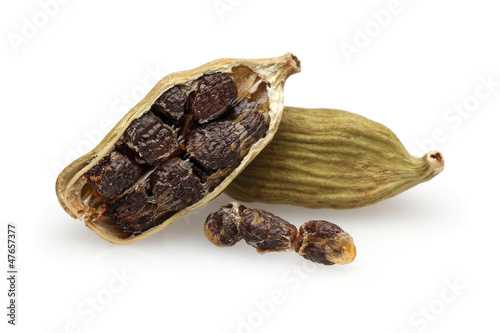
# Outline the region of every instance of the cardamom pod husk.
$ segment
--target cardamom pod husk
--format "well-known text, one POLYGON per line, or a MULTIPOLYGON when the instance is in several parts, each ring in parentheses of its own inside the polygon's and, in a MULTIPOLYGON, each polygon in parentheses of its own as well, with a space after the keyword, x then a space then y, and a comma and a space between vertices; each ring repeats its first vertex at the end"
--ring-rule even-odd
POLYGON ((345 209, 366 206, 398 194, 418 184, 430 180, 444 169, 444 160, 440 152, 434 151, 428 152, 424 157, 415 157, 409 154, 395 134, 385 126, 359 115, 346 111, 330 109, 308 109, 285 106, 281 124, 273 140, 233 181, 226 189, 226 193, 237 200, 250 202, 255 201, 277 204, 288 204, 316 208, 330 208, 345 209))
POLYGON ((272 139, 279 125, 283 108, 283 92, 286 79, 291 75, 300 71, 300 63, 294 55, 288 53, 280 57, 260 59, 220 59, 191 70, 173 73, 160 80, 144 98, 126 114, 95 148, 66 167, 60 174, 56 183, 56 191, 60 204, 70 216, 84 221, 87 226, 101 237, 115 244, 127 244, 147 237, 159 231, 186 214, 202 206, 217 196, 272 139))

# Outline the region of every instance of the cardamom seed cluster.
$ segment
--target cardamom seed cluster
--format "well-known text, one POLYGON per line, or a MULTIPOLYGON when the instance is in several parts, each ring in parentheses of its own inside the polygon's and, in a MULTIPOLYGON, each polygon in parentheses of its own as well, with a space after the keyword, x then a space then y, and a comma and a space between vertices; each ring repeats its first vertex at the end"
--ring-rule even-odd
POLYGON ((347 264, 353 261, 356 255, 356 249, 352 237, 336 224, 321 220, 312 220, 303 224, 299 230, 291 223, 265 210, 248 208, 234 201, 208 216, 204 225, 204 231, 208 240, 219 247, 226 247, 233 246, 242 239, 249 245, 257 249, 258 253, 276 252, 294 250, 306 259, 318 263, 326 265, 341 264, 347 264))
POLYGON ((171 74, 160 81, 110 132, 96 148, 64 169, 59 176, 56 185, 56 191, 61 205, 72 217, 83 219, 88 227, 108 241, 119 244, 126 244, 149 236, 191 211, 200 207, 218 195, 224 188, 256 155, 272 138, 278 127, 283 107, 283 95, 284 83, 289 76, 300 71, 300 61, 290 53, 280 57, 261 59, 221 59, 192 70, 171 74))

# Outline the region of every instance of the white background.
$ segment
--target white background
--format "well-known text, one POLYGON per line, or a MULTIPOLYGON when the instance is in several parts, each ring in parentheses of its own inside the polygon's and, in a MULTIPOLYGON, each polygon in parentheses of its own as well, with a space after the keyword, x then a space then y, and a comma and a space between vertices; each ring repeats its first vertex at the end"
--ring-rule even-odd
POLYGON ((0 285, 1 325, 11 332, 318 332, 444 332, 499 331, 499 273, 498 162, 500 87, 499 9, 494 1, 432 1, 428 0, 322 1, 209 0, 201 1, 71 1, 2 1, 0 9, 1 35, 1 60, 0 65, 2 178, 0 267, 7 273, 6 226, 9 221, 18 224, 18 326, 7 325, 7 286, 5 277, 0 285), (286 84, 285 105, 338 108, 364 115, 391 128, 410 151, 420 155, 434 147, 442 152, 447 164, 444 172, 433 180, 373 206, 352 210, 319 210, 252 203, 247 206, 265 208, 297 225, 311 219, 325 219, 337 223, 353 236, 359 253, 355 261, 347 266, 314 266, 292 252, 260 255, 242 241, 232 248, 216 248, 204 238, 202 226, 206 216, 230 200, 225 195, 149 238, 131 245, 117 246, 103 240, 60 208, 53 188, 59 169, 90 149, 161 77, 175 71, 193 68, 212 60, 225 57, 257 58, 281 55, 292 51, 302 62, 302 73, 292 76, 286 84))

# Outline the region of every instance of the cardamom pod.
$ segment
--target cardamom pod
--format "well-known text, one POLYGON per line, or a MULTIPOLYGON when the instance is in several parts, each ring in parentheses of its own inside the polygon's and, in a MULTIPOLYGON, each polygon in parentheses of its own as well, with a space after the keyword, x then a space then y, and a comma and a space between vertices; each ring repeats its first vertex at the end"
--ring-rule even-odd
POLYGON ((444 161, 440 152, 432 151, 420 158, 411 156, 393 132, 385 126, 359 115, 345 111, 329 109, 308 109, 292 107, 285 107, 281 124, 273 140, 245 169, 226 189, 225 193, 240 201, 258 201, 279 204, 289 204, 314 208, 336 208, 341 209, 361 207, 372 204, 400 193, 418 184, 431 179, 444 169, 444 161))
POLYGON ((153 87, 146 97, 129 111, 94 149, 69 165, 61 172, 56 183, 56 191, 60 204, 70 216, 83 220, 89 228, 108 241, 119 244, 127 244, 150 236, 191 211, 200 207, 217 196, 230 182, 273 138, 281 119, 284 83, 289 76, 300 71, 300 63, 296 57, 288 53, 281 57, 261 59, 219 59, 192 70, 174 73, 165 77, 153 87))

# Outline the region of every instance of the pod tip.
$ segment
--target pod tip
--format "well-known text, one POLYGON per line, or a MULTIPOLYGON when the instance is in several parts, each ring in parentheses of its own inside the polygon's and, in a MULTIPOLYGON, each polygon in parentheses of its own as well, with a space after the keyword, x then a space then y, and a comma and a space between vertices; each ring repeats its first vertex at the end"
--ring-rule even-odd
POLYGON ((291 54, 291 56, 296 65, 300 70, 301 67, 301 63, 299 59, 293 54, 291 54))
POLYGON ((437 151, 431 151, 426 154, 426 158, 431 168, 437 173, 439 173, 443 171, 445 164, 444 159, 441 153, 437 151))
POLYGON ((297 73, 301 71, 301 62, 298 58, 298 57, 293 54, 289 52, 283 56, 283 58, 287 64, 292 69, 293 73, 297 73))

